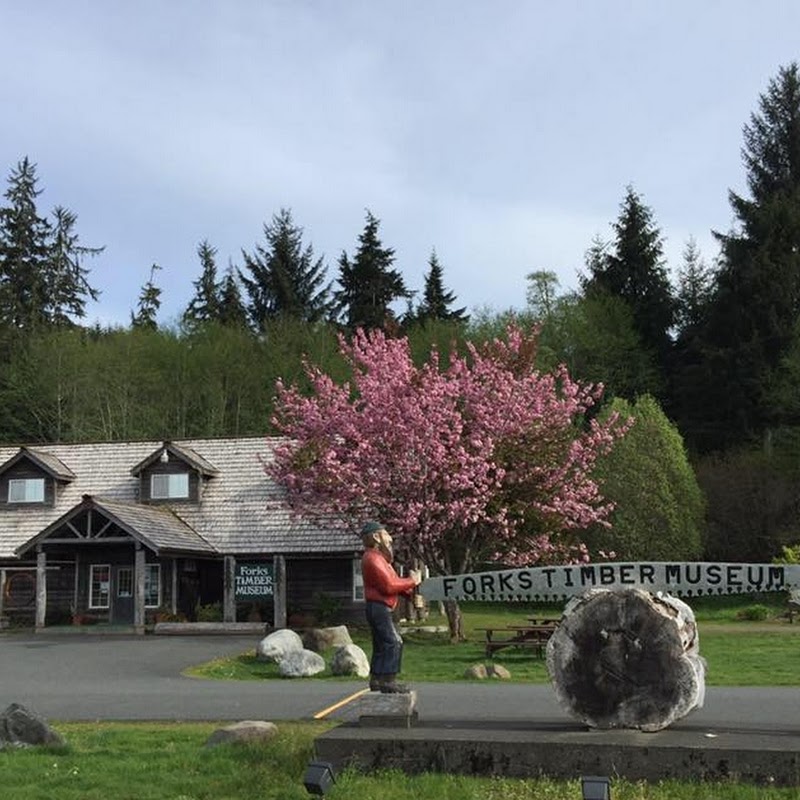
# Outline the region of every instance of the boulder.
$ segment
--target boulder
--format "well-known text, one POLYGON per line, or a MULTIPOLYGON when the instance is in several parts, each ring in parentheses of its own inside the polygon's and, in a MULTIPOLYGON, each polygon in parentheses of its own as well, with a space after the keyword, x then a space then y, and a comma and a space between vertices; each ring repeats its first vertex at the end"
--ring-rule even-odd
POLYGON ((309 677, 322 672, 325 668, 325 661, 322 656, 309 650, 302 649, 288 653, 281 658, 278 662, 279 671, 282 676, 294 678, 297 677, 309 677))
POLYGON ((312 628, 306 631, 303 635, 302 640, 304 648, 318 653, 322 653, 333 647, 339 647, 352 644, 352 640, 349 633, 348 628, 344 625, 321 628, 312 628))
POLYGON ((566 606, 562 621, 547 645, 547 667, 559 702, 569 713, 594 728, 629 728, 650 731, 661 730, 703 704, 705 684, 705 661, 700 657, 698 634, 692 610, 682 601, 667 595, 654 595, 639 589, 616 590, 594 589, 573 599, 566 606))
POLYGON ((0 716, 0 750, 9 747, 26 747, 38 745, 63 746, 65 742, 62 736, 57 732, 42 718, 34 712, 17 703, 11 703, 0 716))
POLYGON ((482 663, 477 663, 470 666, 465 670, 464 675, 465 679, 478 679, 485 680, 488 676, 487 666, 482 663))
POLYGON ((256 649, 256 660, 261 661, 274 662, 278 663, 291 653, 303 651, 303 646, 301 638, 295 631, 288 629, 282 629, 270 634, 260 641, 256 649))
POLYGON ((505 680, 509 680, 511 677, 511 673, 507 668, 499 664, 494 663, 487 665, 487 673, 489 677, 505 680))
POLYGON ((213 747, 221 744, 236 743, 263 742, 270 740, 279 732, 277 727, 273 722, 245 720, 216 729, 205 742, 205 747, 213 747))
POLYGON ((351 643, 338 647, 335 651, 331 660, 330 666, 332 674, 337 675, 354 675, 364 678, 368 677, 370 673, 370 665, 368 657, 362 648, 357 645, 351 643))

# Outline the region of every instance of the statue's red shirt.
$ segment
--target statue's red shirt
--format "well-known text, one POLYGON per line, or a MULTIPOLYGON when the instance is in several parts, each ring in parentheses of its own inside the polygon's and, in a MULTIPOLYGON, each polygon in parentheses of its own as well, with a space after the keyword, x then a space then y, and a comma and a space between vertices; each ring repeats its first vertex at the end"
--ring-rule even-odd
POLYGON ((416 587, 413 579, 398 576, 392 566, 377 548, 371 548, 364 551, 362 558, 362 571, 365 600, 380 602, 392 609, 396 608, 399 594, 408 594, 416 587))

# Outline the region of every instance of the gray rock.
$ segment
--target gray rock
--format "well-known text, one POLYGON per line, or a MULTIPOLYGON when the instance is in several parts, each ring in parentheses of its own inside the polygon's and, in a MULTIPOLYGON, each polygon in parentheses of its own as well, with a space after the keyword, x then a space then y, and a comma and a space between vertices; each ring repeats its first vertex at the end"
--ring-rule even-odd
POLYGON ((274 662, 278 663, 289 654, 302 651, 303 645, 300 636, 294 631, 290 629, 282 629, 272 633, 260 641, 256 649, 256 660, 261 661, 274 662))
POLYGON ((8 747, 25 747, 39 745, 64 746, 65 742, 62 736, 57 732, 42 718, 34 712, 17 703, 11 703, 0 716, 0 749, 8 747))
POLYGON ((330 666, 332 674, 337 675, 354 675, 364 678, 368 677, 370 672, 370 667, 369 660, 362 648, 352 643, 337 647, 332 658, 330 666))
POLYGON ((487 666, 482 663, 478 663, 472 665, 465 670, 464 677, 468 679, 478 679, 485 680, 488 676, 487 666))
POLYGON ((234 743, 265 742, 273 738, 279 732, 277 727, 273 722, 245 720, 225 726, 214 731, 205 742, 205 747, 213 747, 221 744, 234 743))
POLYGON ((308 650, 301 649, 301 650, 288 653, 278 661, 278 665, 280 674, 285 677, 309 677, 325 670, 325 659, 320 655, 308 650))
POLYGON ((339 647, 352 644, 352 640, 348 630, 344 624, 339 626, 320 628, 312 628, 305 632, 302 638, 303 645, 306 649, 321 653, 333 647, 339 647))
POLYGON ((510 671, 502 665, 496 663, 488 665, 487 672, 489 677, 505 680, 512 678, 510 671))

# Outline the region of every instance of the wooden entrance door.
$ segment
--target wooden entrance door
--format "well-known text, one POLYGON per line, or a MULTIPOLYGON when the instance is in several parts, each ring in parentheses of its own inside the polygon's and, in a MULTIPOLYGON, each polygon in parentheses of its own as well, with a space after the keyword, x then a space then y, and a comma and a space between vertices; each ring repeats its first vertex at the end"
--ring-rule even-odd
POLYGON ((130 625, 134 623, 134 569, 132 565, 119 565, 112 568, 113 577, 112 582, 111 615, 111 624, 130 625))

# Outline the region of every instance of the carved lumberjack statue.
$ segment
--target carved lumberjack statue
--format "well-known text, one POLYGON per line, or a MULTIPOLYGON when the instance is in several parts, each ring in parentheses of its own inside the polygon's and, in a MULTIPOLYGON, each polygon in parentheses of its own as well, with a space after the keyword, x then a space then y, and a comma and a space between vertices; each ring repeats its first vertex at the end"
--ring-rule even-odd
POLYGON ((419 589, 427 600, 568 601, 559 625, 547 644, 547 667, 559 702, 572 715, 595 728, 634 728, 646 731, 660 730, 704 703, 705 661, 701 658, 693 610, 675 595, 693 597, 722 594, 796 590, 800 585, 800 566, 732 563, 651 562, 590 564, 517 569, 427 579, 419 589))

